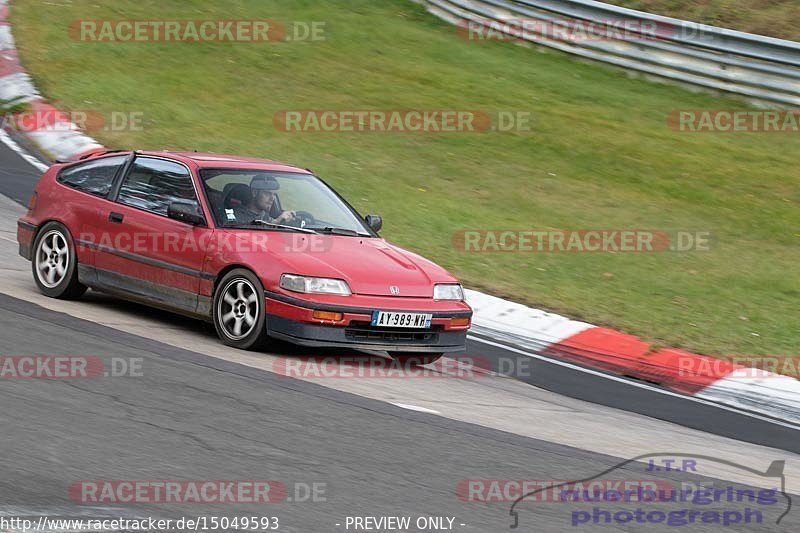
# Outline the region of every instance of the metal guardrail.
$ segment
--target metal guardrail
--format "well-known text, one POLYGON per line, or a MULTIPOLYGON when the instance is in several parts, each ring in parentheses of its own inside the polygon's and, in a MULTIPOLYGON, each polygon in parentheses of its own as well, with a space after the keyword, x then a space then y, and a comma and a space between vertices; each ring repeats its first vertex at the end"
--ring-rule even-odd
POLYGON ((426 6, 429 12, 460 27, 466 39, 483 39, 501 35, 550 47, 586 58, 600 61, 628 69, 693 85, 737 94, 747 98, 790 106, 800 106, 800 43, 725 29, 637 11, 590 0, 414 0, 426 6))

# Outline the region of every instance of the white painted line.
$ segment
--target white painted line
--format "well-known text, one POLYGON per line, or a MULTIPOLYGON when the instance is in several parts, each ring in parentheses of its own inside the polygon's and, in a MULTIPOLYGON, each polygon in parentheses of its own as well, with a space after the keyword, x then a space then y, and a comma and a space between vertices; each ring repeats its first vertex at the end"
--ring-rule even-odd
POLYGON ((522 350, 470 335, 468 334, 467 339, 497 347, 509 351, 537 359, 552 364, 596 376, 616 382, 670 396, 717 408, 791 429, 800 430, 800 426, 730 407, 719 403, 677 393, 646 384, 630 380, 598 371, 522 350))
POLYGON ((442 414, 438 411, 418 406, 406 404, 390 402, 394 405, 406 409, 425 413, 441 415, 442 414))
POLYGON ((44 173, 49 167, 29 154, 21 147, 4 131, 0 128, 0 142, 2 142, 26 161, 34 167, 44 173))

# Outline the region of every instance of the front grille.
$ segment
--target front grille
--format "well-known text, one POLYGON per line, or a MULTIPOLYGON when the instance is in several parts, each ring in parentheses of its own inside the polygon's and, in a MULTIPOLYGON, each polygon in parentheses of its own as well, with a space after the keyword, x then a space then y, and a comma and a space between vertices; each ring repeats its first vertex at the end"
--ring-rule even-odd
POLYGON ((394 343, 401 344, 412 344, 417 343, 421 344, 436 343, 438 340, 438 333, 430 330, 409 330, 385 328, 380 328, 368 326, 345 327, 345 335, 349 340, 365 342, 369 342, 390 344, 394 343))

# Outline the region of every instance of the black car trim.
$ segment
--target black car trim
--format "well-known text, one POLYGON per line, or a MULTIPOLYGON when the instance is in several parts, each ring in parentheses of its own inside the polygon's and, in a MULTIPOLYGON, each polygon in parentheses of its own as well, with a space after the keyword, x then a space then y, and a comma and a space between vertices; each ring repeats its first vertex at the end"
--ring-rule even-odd
POLYGON ((33 231, 36 231, 38 228, 38 226, 24 221, 18 220, 17 225, 22 228, 33 231))
POLYGON ((32 259, 32 255, 31 246, 25 245, 21 243, 19 243, 19 245, 18 252, 20 256, 29 261, 33 260, 32 259))
MULTIPOLYGON (((266 290, 264 292, 266 297, 286 303, 308 309, 336 312, 362 314, 366 314, 371 315, 376 308, 370 308, 316 303, 296 298, 272 291, 266 290)), ((455 310, 453 311, 440 311, 430 312, 434 318, 471 318, 474 312, 470 311, 455 310)), ((401 312, 418 313, 425 311, 413 310, 405 311, 392 309, 392 311, 401 312)))
POLYGON ((121 187, 122 183, 127 175, 136 157, 137 153, 134 151, 129 154, 127 159, 120 169, 118 173, 115 177, 108 195, 107 199, 115 203, 121 187))
MULTIPOLYGON (((19 248, 18 252, 20 256, 27 260, 32 260, 32 256, 33 240, 27 243, 19 242, 19 248)), ((18 227, 32 232, 36 234, 39 226, 19 220, 17 222, 18 227)))
POLYGON ((95 289, 132 301, 153 307, 205 320, 210 320, 211 298, 193 292, 166 286, 119 273, 82 264, 78 264, 78 274, 80 282, 95 289))
POLYGON ((275 315, 268 314, 266 322, 268 334, 274 338, 285 340, 298 345, 310 347, 341 348, 364 350, 377 350, 394 352, 433 353, 460 352, 466 350, 466 330, 442 332, 436 332, 427 340, 406 342, 401 339, 354 339, 347 336, 346 328, 333 326, 326 326, 303 323, 275 315))
POLYGON ((216 278, 213 274, 208 273, 156 259, 151 258, 137 254, 116 249, 84 240, 79 239, 75 242, 81 246, 111 254, 130 260, 158 268, 162 268, 190 276, 206 280, 212 280, 216 278))

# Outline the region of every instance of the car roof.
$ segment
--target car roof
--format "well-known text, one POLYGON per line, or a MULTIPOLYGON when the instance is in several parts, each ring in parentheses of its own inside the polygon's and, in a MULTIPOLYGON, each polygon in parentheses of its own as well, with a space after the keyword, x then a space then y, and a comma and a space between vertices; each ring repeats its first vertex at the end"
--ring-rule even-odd
MULTIPOLYGON (((281 162, 267 159, 223 154, 195 152, 167 151, 142 151, 135 152, 140 155, 166 157, 186 163, 192 163, 200 168, 230 168, 246 170, 254 169, 271 171, 292 172, 310 174, 310 170, 297 167, 281 162)), ((101 151, 90 155, 85 159, 110 155, 112 151, 101 151)))

